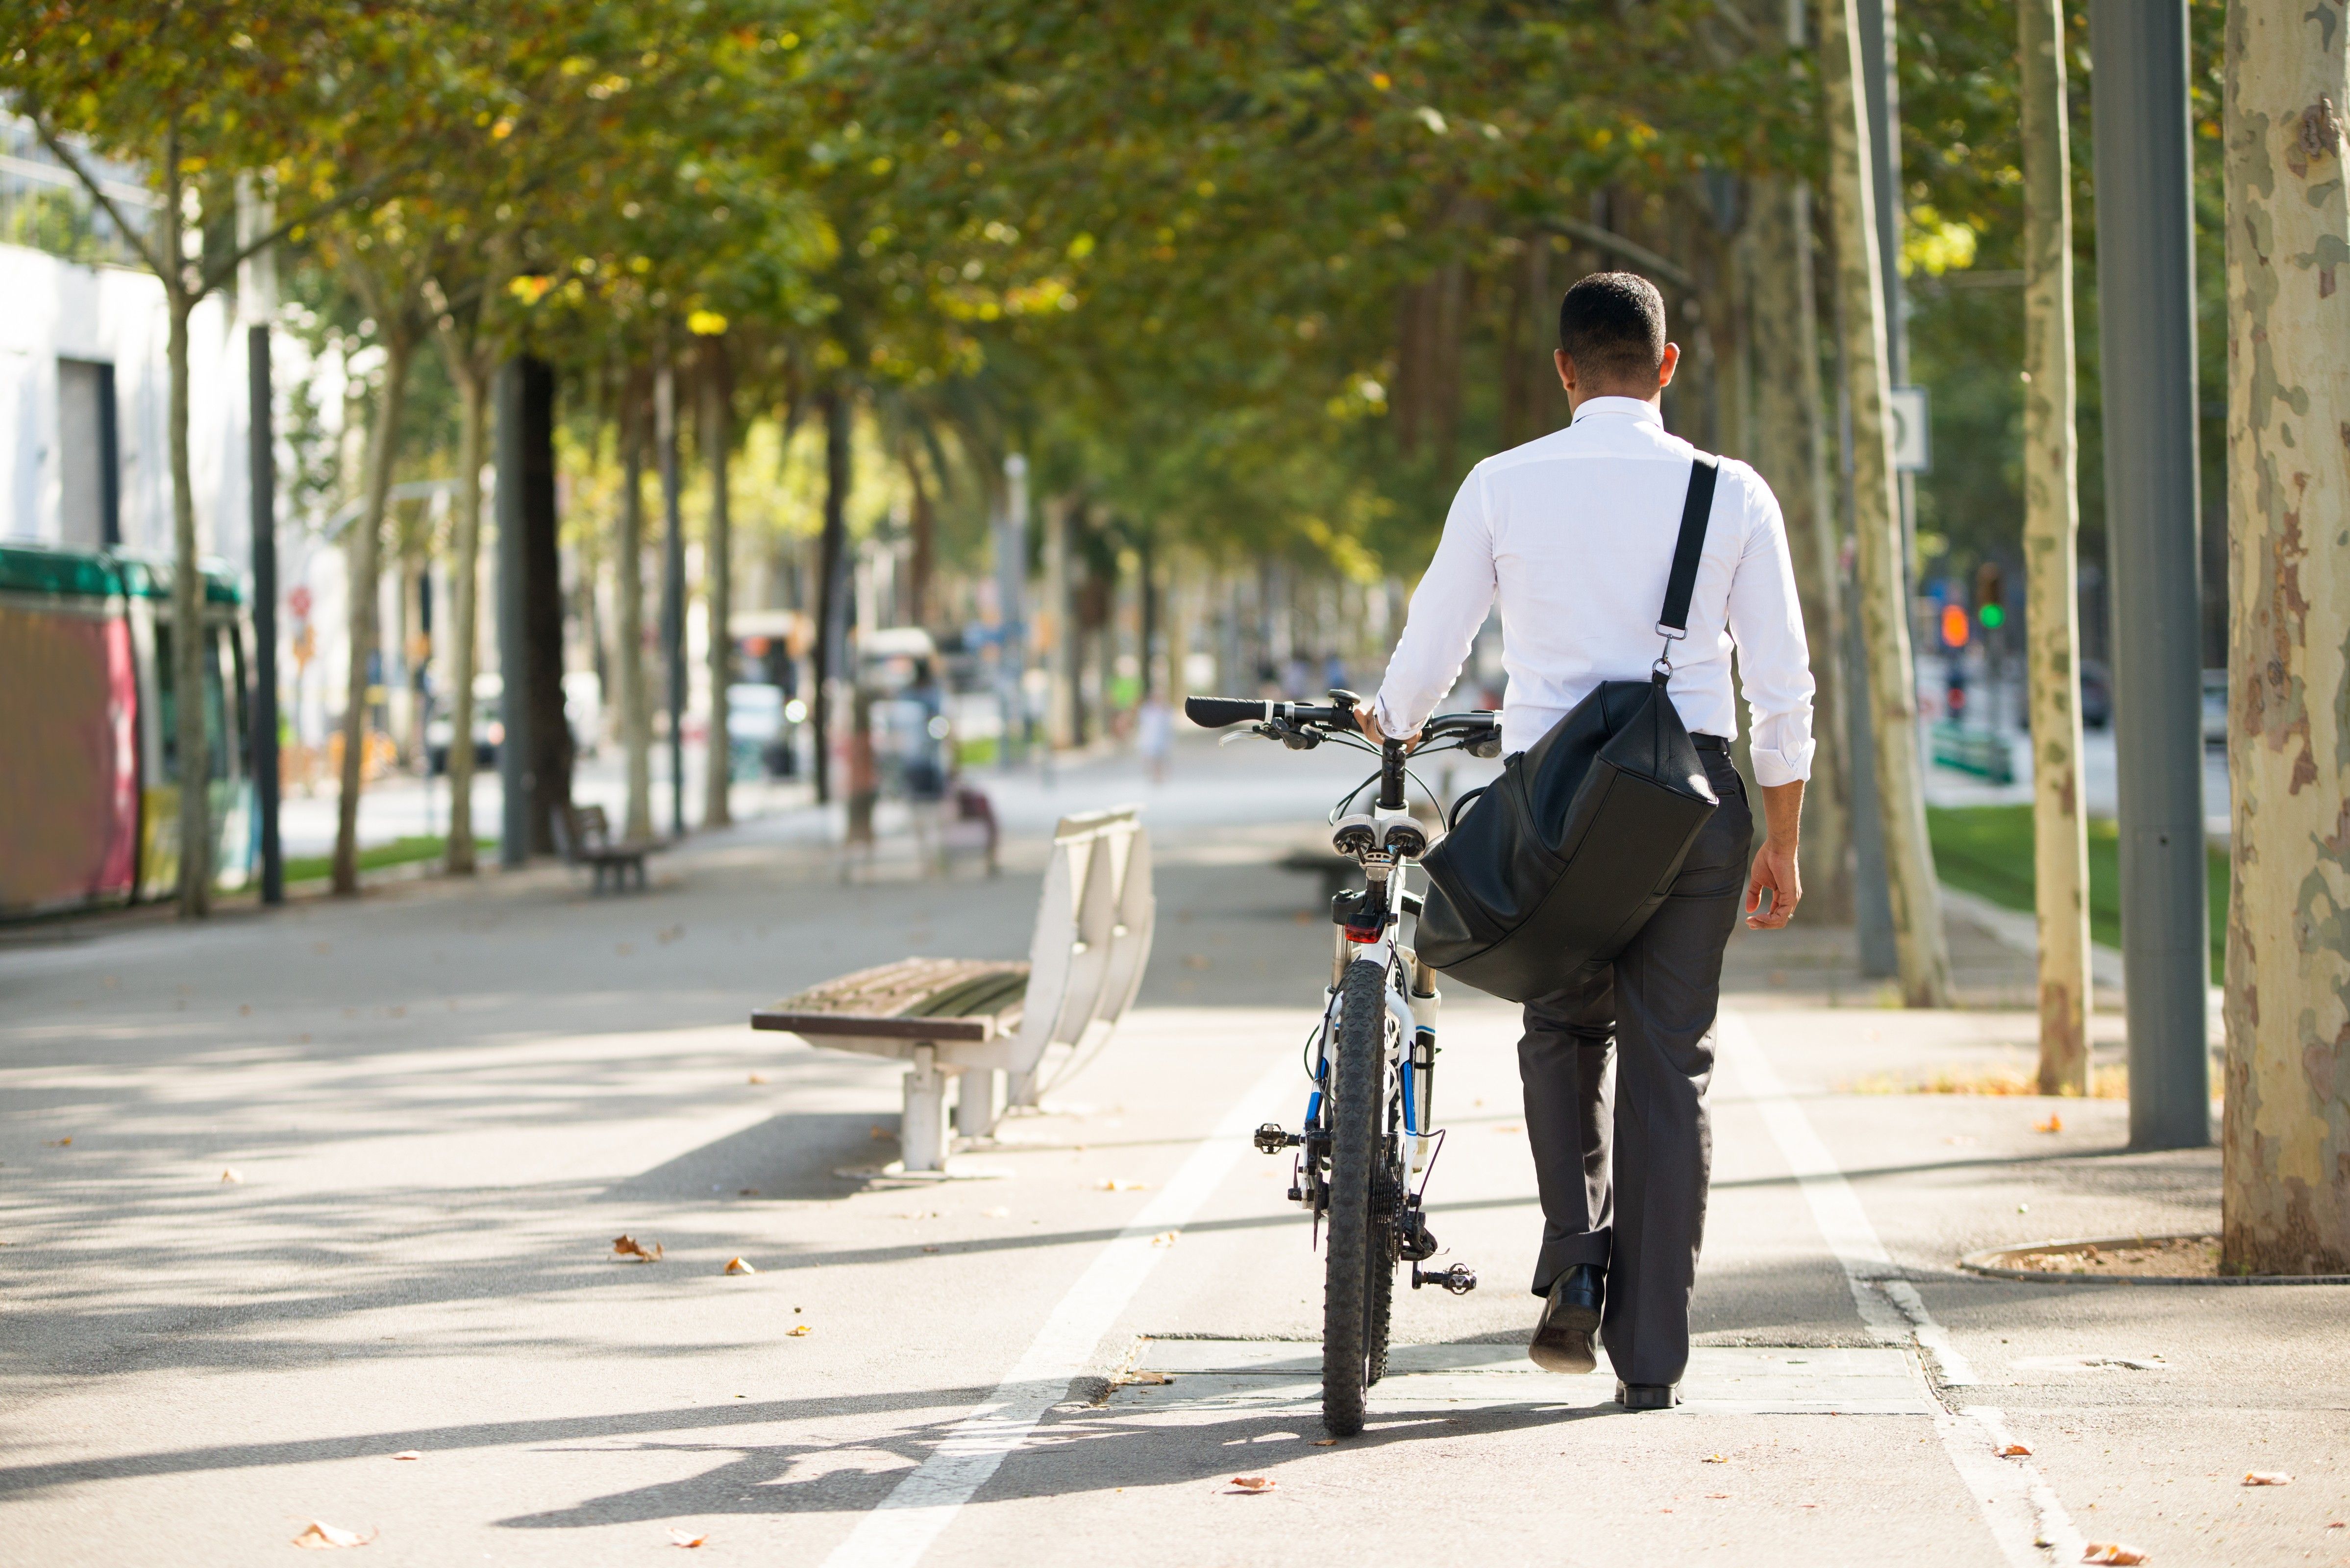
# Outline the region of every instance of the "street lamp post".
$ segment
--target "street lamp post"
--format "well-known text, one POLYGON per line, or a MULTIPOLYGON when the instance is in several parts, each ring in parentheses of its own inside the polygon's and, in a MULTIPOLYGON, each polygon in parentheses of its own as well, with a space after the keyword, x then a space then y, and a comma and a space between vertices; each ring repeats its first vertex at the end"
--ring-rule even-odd
POLYGON ((2197 379, 2186 0, 2094 0, 2090 9, 2107 551, 2114 585, 2114 706, 2132 1147, 2150 1148, 2205 1147, 2210 1140, 2205 997, 2210 966, 2202 788, 2197 379))

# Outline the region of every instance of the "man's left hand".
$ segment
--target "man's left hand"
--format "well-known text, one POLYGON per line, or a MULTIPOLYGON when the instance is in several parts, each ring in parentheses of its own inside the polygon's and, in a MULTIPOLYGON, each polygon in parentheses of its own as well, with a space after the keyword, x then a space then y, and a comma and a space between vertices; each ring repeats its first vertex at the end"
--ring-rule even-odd
POLYGON ((1788 925, 1802 897, 1796 849, 1766 843, 1753 861, 1744 903, 1747 926, 1756 929, 1775 929, 1788 925), (1762 909, 1762 895, 1767 891, 1771 895, 1768 910, 1762 909))

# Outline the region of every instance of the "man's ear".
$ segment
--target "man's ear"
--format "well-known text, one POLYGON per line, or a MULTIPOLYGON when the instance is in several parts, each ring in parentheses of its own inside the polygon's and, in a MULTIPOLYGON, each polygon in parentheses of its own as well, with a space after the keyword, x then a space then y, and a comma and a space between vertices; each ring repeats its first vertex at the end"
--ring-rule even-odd
POLYGON ((1562 348, 1554 351, 1554 360, 1563 389, 1571 393, 1576 389, 1577 381, 1574 361, 1562 348))
POLYGON ((1658 386, 1660 391, 1670 384, 1675 374, 1681 354, 1678 345, 1669 342, 1664 348, 1659 367, 1658 386))

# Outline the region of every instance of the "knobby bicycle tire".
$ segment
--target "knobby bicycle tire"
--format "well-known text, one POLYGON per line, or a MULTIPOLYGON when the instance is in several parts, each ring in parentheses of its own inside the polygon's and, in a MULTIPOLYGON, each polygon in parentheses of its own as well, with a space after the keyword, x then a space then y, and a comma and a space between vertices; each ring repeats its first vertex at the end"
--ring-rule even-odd
POLYGON ((1380 1121, 1382 1136, 1375 1157, 1370 1243, 1366 1255, 1367 1324, 1367 1385, 1375 1386, 1387 1373, 1398 1251, 1394 1216, 1402 1178, 1399 1160, 1400 1144, 1396 1125, 1399 1105, 1383 1095, 1380 1121))
POLYGON ((1385 973, 1376 962, 1357 959, 1344 972, 1331 1066, 1330 1116, 1332 1152, 1326 1240, 1323 1409, 1326 1429, 1343 1438, 1361 1431, 1370 1376, 1372 1270, 1385 1260, 1373 1205, 1376 1171, 1384 1144, 1380 1101, 1385 1065, 1385 973))

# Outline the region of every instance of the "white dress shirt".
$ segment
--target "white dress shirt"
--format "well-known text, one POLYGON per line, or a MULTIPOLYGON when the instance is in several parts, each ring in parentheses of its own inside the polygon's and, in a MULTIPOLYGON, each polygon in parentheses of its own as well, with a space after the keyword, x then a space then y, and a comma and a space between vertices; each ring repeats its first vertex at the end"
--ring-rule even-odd
MULTIPOLYGON (((1507 680, 1503 725, 1505 752, 1525 751, 1603 680, 1647 679, 1665 643, 1656 631, 1691 468, 1692 445, 1667 432, 1655 408, 1632 398, 1594 397, 1578 405, 1571 426, 1482 461, 1461 484, 1376 699, 1378 724, 1392 736, 1415 732, 1452 684, 1498 592, 1507 680)), ((1752 721, 1752 757, 1757 783, 1772 786, 1808 778, 1812 757, 1812 675, 1783 517, 1770 488, 1746 463, 1722 458, 1684 639, 1671 644, 1669 692, 1688 730, 1733 739, 1737 722, 1731 676, 1733 642, 1752 721)))

